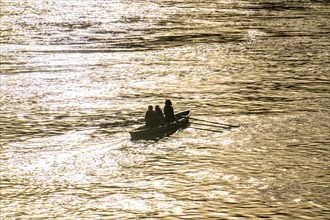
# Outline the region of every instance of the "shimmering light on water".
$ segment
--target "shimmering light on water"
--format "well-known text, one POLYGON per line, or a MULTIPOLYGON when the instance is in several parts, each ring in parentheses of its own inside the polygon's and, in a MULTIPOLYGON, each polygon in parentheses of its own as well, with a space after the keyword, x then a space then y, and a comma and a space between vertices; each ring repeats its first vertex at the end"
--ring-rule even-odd
POLYGON ((0 102, 1 108, 0 133, 0 197, 0 219, 35 219, 40 218, 77 219, 134 219, 138 218, 193 219, 329 219, 329 135, 330 131, 329 98, 329 4, 324 1, 127 1, 2 0, 1 5, 1 49, 0 102), (158 141, 130 141, 128 131, 142 124, 147 105, 162 105, 167 98, 171 98, 176 111, 191 109, 193 118, 207 121, 240 126, 223 128, 192 119, 190 127, 158 141))

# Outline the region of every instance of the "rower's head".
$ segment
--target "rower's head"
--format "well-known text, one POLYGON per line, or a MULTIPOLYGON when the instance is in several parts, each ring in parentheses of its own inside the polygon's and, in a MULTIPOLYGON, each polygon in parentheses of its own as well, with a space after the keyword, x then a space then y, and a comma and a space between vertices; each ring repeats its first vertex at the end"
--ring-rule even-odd
POLYGON ((172 103, 168 98, 165 102, 166 107, 167 106, 171 106, 172 104, 172 103))
POLYGON ((148 110, 153 110, 153 106, 151 105, 149 105, 148 108, 148 110))

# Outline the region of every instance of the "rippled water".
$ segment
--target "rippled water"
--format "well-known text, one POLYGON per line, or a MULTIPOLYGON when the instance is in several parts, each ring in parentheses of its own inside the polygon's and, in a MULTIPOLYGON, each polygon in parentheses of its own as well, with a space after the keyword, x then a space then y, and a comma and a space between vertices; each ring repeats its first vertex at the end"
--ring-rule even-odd
POLYGON ((330 131, 329 62, 329 17, 330 7, 328 1, 261 1, 195 1, 135 0, 131 1, 43 0, 1 0, 1 94, 0 98, 1 110, 1 150, 0 219, 7 219, 155 219, 330 219, 329 135, 330 131), (131 141, 128 132, 143 122, 143 117, 147 105, 162 105, 167 98, 171 99, 176 111, 191 109, 193 118, 241 126, 233 129, 199 125, 202 121, 192 120, 190 127, 160 141, 131 141))

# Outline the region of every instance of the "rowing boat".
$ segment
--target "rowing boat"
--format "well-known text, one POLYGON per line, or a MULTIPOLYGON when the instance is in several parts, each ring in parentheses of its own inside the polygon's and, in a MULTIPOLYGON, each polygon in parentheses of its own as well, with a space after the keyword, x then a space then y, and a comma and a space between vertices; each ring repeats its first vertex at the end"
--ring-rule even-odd
POLYGON ((189 123, 189 116, 191 111, 189 110, 185 110, 187 111, 180 112, 176 114, 175 115, 175 122, 161 126, 153 128, 146 128, 146 126, 141 126, 129 132, 131 136, 131 140, 153 140, 168 136, 174 133, 178 130, 187 127, 189 123))
POLYGON ((131 136, 131 140, 154 140, 159 139, 163 137, 168 136, 174 133, 178 130, 187 127, 189 123, 189 116, 191 111, 190 110, 186 110, 175 114, 175 122, 161 126, 153 128, 146 128, 146 126, 141 126, 129 132, 131 136))

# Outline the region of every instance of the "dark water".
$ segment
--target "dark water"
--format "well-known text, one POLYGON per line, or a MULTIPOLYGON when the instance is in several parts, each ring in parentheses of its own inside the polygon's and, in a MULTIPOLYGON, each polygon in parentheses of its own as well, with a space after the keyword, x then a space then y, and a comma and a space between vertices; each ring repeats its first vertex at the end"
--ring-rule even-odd
POLYGON ((1 150, 0 219, 157 219, 330 219, 329 135, 330 131, 329 60, 329 20, 330 6, 328 1, 170 1, 152 0, 148 1, 26 0, 1 0, 1 55, 0 95, 1 113, 1 150), (131 142, 128 132, 143 122, 143 116, 148 104, 163 106, 164 99, 172 99, 176 111, 192 109, 192 117, 214 122, 241 125, 231 129, 199 125, 193 119, 190 127, 158 142, 147 141, 131 142))

